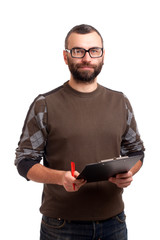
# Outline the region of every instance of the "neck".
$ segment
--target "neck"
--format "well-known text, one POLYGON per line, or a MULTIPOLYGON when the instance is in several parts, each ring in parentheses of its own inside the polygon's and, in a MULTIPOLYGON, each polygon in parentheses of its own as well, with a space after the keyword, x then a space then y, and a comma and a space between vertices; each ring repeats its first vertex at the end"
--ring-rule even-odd
POLYGON ((85 83, 81 82, 77 83, 71 76, 71 79, 69 81, 69 85, 74 89, 77 91, 85 93, 87 93, 95 91, 97 88, 97 79, 96 79, 91 83, 85 83))

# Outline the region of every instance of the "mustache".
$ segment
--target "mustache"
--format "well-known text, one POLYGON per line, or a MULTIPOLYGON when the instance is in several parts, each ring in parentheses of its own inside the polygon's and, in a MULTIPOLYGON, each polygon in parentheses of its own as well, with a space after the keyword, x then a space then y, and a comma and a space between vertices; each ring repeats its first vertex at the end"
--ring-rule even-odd
POLYGON ((76 64, 77 69, 78 68, 85 67, 97 68, 95 67, 97 66, 89 63, 82 63, 80 64, 76 64))

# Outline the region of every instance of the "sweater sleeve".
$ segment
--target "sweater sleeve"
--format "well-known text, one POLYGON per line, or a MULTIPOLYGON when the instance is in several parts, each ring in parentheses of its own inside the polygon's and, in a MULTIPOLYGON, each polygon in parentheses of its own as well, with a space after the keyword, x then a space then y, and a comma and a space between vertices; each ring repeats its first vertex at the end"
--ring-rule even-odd
POLYGON ((16 150, 16 155, 15 164, 20 175, 21 175, 27 179, 27 173, 32 166, 40 162, 44 154, 44 151, 47 139, 47 109, 45 101, 45 98, 41 95, 39 95, 32 104, 29 110, 23 127, 22 132, 19 143, 18 142, 18 147, 16 150))
POLYGON ((128 99, 124 96, 125 107, 126 111, 126 129, 124 135, 122 136, 121 149, 121 155, 123 156, 127 155, 129 156, 138 155, 138 154, 142 155, 141 161, 143 161, 145 148, 144 147, 143 142, 141 139, 138 129, 133 110, 130 103, 128 99))

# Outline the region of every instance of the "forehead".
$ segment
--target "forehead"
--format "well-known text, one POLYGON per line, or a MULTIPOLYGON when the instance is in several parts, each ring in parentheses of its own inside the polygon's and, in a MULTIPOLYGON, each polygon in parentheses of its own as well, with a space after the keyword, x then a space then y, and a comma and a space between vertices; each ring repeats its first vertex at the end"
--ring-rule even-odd
POLYGON ((81 34, 73 33, 69 36, 68 43, 68 48, 70 49, 75 47, 79 47, 87 49, 93 47, 102 47, 102 42, 101 38, 96 32, 92 32, 92 33, 85 34, 81 34))

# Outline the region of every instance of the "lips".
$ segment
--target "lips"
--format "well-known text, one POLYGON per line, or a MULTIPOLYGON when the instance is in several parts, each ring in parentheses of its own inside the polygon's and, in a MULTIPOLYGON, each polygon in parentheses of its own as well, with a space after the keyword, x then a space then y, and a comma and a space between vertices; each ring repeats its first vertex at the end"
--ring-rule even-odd
POLYGON ((79 67, 79 68, 87 70, 93 69, 93 67, 83 66, 81 67, 79 67))
POLYGON ((76 64, 77 68, 88 69, 92 69, 96 67, 93 65, 87 65, 77 64, 77 66, 76 64))

